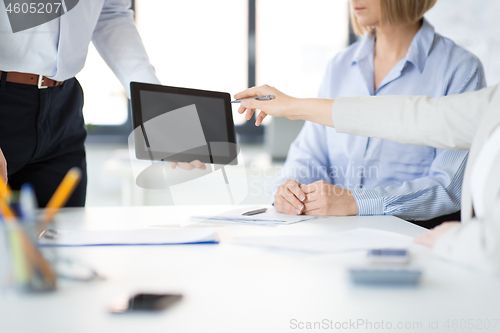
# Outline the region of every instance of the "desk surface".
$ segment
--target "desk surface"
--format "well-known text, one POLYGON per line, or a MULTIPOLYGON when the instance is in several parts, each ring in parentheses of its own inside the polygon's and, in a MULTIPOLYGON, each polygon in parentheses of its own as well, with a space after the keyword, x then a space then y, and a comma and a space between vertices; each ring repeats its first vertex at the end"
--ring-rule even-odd
MULTIPOLYGON (((412 265, 422 268, 424 272, 422 284, 417 288, 384 288, 354 287, 348 282, 346 268, 364 263, 364 252, 322 255, 254 248, 230 243, 235 236, 332 233, 360 226, 398 232, 411 236, 422 233, 424 229, 394 217, 338 217, 314 220, 287 226, 266 227, 237 224, 225 224, 215 226, 222 242, 218 245, 138 246, 61 248, 57 250, 60 256, 82 259, 103 274, 108 280, 88 283, 61 281, 57 292, 42 294, 4 294, 0 299, 0 332, 270 332, 309 331, 308 323, 319 330, 334 331, 336 326, 358 331, 387 331, 390 325, 394 331, 414 332, 429 331, 471 331, 472 326, 479 331, 500 332, 500 279, 480 274, 446 262, 432 256, 428 250, 415 245, 412 265), (113 299, 132 292, 181 292, 185 297, 179 304, 158 314, 138 314, 112 315, 106 311, 113 299), (438 325, 439 330, 428 328, 438 325)), ((63 229, 133 229, 154 226, 176 227, 183 223, 194 212, 205 212, 209 208, 195 207, 125 207, 108 208, 65 209, 58 217, 57 227, 63 229)))

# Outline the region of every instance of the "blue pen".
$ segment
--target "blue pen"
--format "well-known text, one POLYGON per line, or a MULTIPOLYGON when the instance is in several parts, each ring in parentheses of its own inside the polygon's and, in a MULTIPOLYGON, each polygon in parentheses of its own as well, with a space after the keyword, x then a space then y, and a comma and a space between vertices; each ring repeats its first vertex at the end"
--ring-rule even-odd
POLYGON ((19 197, 19 215, 20 219, 23 223, 26 231, 31 240, 36 244, 37 239, 38 229, 37 231, 38 223, 36 214, 36 210, 38 207, 38 205, 36 197, 35 192, 31 184, 26 183, 22 185, 20 190, 19 197))
POLYGON ((20 190, 19 201, 19 212, 21 220, 27 222, 32 222, 36 220, 36 215, 35 213, 38 206, 34 190, 31 184, 27 184, 22 185, 20 190))

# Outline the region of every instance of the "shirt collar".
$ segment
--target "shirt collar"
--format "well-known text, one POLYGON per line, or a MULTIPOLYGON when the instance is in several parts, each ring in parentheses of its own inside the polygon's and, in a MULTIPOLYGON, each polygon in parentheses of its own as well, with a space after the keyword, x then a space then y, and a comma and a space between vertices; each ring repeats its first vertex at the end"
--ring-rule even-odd
POLYGON ((357 63, 362 60, 370 56, 372 58, 373 58, 374 50, 375 38, 374 34, 367 34, 362 38, 358 47, 353 57, 352 64, 357 63))
POLYGON ((434 40, 435 30, 433 26, 424 18, 422 26, 415 36, 409 48, 406 58, 407 61, 410 62, 419 69, 420 72, 422 72, 424 68, 426 60, 429 54, 434 40))
MULTIPOLYGON (((406 56, 406 61, 411 63, 418 68, 421 73, 424 68, 426 60, 430 52, 434 40, 435 30, 433 26, 424 18, 421 27, 413 39, 406 56)), ((371 34, 369 34, 363 37, 353 57, 352 64, 357 63, 370 55, 373 59, 375 36, 371 34)))

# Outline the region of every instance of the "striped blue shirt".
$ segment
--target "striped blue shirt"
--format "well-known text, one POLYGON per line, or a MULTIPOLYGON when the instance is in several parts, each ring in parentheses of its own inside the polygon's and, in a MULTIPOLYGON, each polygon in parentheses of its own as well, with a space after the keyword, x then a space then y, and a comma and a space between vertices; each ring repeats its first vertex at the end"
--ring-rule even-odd
MULTIPOLYGON (((437 149, 431 147, 406 145, 380 139, 336 133, 335 129, 307 122, 291 146, 285 165, 273 187, 274 191, 289 178, 307 184, 321 180, 351 190, 356 201, 359 215, 391 215, 414 220, 425 220, 455 212, 460 209, 461 187, 468 152, 437 149)), ((414 95, 426 95, 434 98, 481 89, 486 86, 482 64, 474 55, 457 46, 454 42, 435 33, 434 28, 424 19, 422 26, 414 38, 405 57, 395 65, 375 91, 373 61, 375 40, 373 36, 366 36, 330 60, 319 93, 319 98, 335 98, 343 96, 414 95)))

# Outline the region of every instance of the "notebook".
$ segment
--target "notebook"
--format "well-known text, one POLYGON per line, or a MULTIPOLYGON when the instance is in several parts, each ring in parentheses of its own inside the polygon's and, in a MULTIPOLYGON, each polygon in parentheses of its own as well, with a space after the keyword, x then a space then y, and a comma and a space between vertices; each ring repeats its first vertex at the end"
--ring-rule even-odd
POLYGON ((53 232, 46 233, 44 237, 39 240, 39 245, 44 246, 94 246, 117 245, 164 245, 187 244, 195 244, 218 243, 218 238, 214 228, 176 228, 174 229, 149 229, 127 230, 57 230, 53 232))

